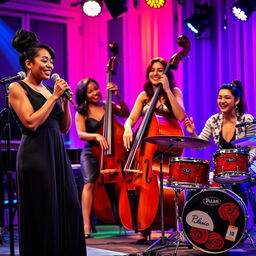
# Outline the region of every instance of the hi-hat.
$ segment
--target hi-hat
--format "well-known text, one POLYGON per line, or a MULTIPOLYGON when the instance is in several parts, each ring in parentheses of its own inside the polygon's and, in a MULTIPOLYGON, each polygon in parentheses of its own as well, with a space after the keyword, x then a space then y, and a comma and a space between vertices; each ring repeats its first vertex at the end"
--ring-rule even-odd
POLYGON ((234 145, 243 147, 244 146, 256 146, 256 136, 250 136, 252 137, 247 137, 235 140, 236 141, 230 142, 234 145))
POLYGON ((211 145, 211 142, 202 139, 196 138, 182 136, 160 135, 158 136, 151 136, 144 139, 144 141, 162 146, 170 147, 187 148, 202 148, 211 145))

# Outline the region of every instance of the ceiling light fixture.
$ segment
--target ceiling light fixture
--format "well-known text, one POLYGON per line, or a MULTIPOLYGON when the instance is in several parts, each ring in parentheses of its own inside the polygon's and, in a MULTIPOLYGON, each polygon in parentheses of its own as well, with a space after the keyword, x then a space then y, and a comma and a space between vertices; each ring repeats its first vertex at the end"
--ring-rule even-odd
POLYGON ((240 20, 243 21, 247 21, 248 19, 251 15, 256 9, 256 0, 240 0, 236 1, 232 8, 232 11, 235 16, 240 20))
POLYGON ((82 8, 83 8, 83 12, 87 15, 91 17, 93 17, 97 16, 101 13, 102 9, 102 0, 89 0, 84 2, 82 8))
POLYGON ((208 4, 204 3, 205 4, 195 4, 195 11, 193 15, 189 17, 185 20, 185 23, 190 30, 196 34, 200 35, 206 28, 211 26, 212 20, 212 9, 208 4))
POLYGON ((97 16, 101 13, 102 9, 102 0, 85 0, 87 1, 82 0, 84 1, 80 1, 73 3, 71 3, 71 6, 75 6, 74 7, 78 5, 82 5, 83 12, 88 16, 93 17, 97 16))
POLYGON ((145 0, 146 4, 152 8, 159 9, 157 8, 161 8, 165 5, 166 1, 164 0, 145 0))
POLYGON ((105 4, 113 18, 115 19, 116 18, 120 15, 128 10, 127 5, 127 1, 125 0, 104 0, 105 4))

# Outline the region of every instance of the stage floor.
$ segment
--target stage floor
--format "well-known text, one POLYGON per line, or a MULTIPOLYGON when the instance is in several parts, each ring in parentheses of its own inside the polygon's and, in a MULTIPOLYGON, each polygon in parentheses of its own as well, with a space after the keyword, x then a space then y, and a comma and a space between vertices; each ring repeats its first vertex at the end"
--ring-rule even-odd
MULTIPOLYGON (((96 227, 98 233, 92 233, 92 238, 86 240, 87 242, 87 256, 116 256, 120 255, 135 256, 146 255, 163 256, 172 255, 175 251, 175 247, 171 247, 166 244, 166 247, 162 249, 159 249, 160 245, 153 247, 156 249, 155 253, 145 253, 150 245, 144 245, 136 244, 136 242, 139 238, 139 234, 131 231, 120 230, 118 226, 107 226, 101 225, 96 227)), ((244 245, 239 245, 222 254, 217 254, 219 255, 256 256, 256 248, 254 248, 248 238, 243 244, 244 245)), ((210 255, 209 253, 203 252, 193 248, 189 249, 184 247, 179 247, 177 252, 177 256, 189 256, 210 255)), ((0 256, 10 255, 10 251, 8 237, 6 237, 4 243, 0 245, 0 256)), ((155 241, 161 237, 161 231, 154 231, 151 235, 152 242, 155 241)), ((19 255, 17 236, 15 238, 15 255, 19 255)), ((169 237, 171 233, 165 232, 165 237, 169 237)), ((256 239, 255 235, 254 240, 256 239)))

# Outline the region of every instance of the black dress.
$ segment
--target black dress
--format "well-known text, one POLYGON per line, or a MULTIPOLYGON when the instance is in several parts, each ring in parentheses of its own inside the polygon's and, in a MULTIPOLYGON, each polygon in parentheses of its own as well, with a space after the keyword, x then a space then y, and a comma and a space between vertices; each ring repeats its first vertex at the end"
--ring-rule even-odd
MULTIPOLYGON (((47 120, 35 131, 30 131, 25 128, 13 111, 15 117, 22 130, 22 137, 17 156, 17 179, 19 210, 19 222, 20 256, 86 256, 86 248, 83 229, 82 214, 76 186, 72 171, 71 165, 64 147, 64 143, 60 129, 59 122, 61 115, 61 104, 59 100, 55 105, 47 120)), ((46 101, 45 97, 31 88, 20 80, 20 84, 26 91, 29 99, 35 111, 39 109, 46 101)), ((50 87, 47 88, 52 91, 50 87)))
MULTIPOLYGON (((80 158, 81 168, 81 174, 83 178, 83 182, 84 184, 91 183, 95 183, 99 175, 99 168, 98 161, 96 157, 92 152, 92 146, 95 145, 95 141, 87 141, 86 139, 84 146, 83 150, 82 150, 80 158)), ((104 115, 100 121, 96 120, 93 118, 88 117, 85 124, 86 126, 86 131, 90 133, 95 133, 103 126, 104 115)))

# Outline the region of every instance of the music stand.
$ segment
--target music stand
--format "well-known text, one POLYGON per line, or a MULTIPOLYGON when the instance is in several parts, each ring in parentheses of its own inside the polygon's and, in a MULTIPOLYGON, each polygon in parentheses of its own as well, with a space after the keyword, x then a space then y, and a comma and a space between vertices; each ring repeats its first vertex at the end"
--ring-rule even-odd
POLYGON ((171 136, 162 135, 158 136, 153 136, 145 138, 144 141, 162 146, 166 146, 168 148, 164 151, 160 152, 159 156, 155 157, 160 159, 160 176, 159 174, 160 182, 160 202, 161 224, 161 237, 157 240, 149 247, 145 250, 143 254, 149 254, 158 250, 168 247, 176 247, 175 251, 173 255, 177 255, 177 251, 180 246, 184 246, 192 249, 192 245, 182 241, 181 240, 183 233, 180 228, 179 206, 178 198, 179 200, 179 194, 182 192, 183 188, 173 186, 175 193, 175 217, 176 221, 175 226, 176 230, 169 238, 165 237, 164 225, 163 192, 163 173, 162 169, 163 163, 163 155, 169 150, 174 147, 185 148, 202 148, 212 144, 209 142, 201 139, 182 136, 171 136), (161 243, 162 246, 155 248, 154 247, 161 243), (167 241, 171 241, 168 245, 167 241))

